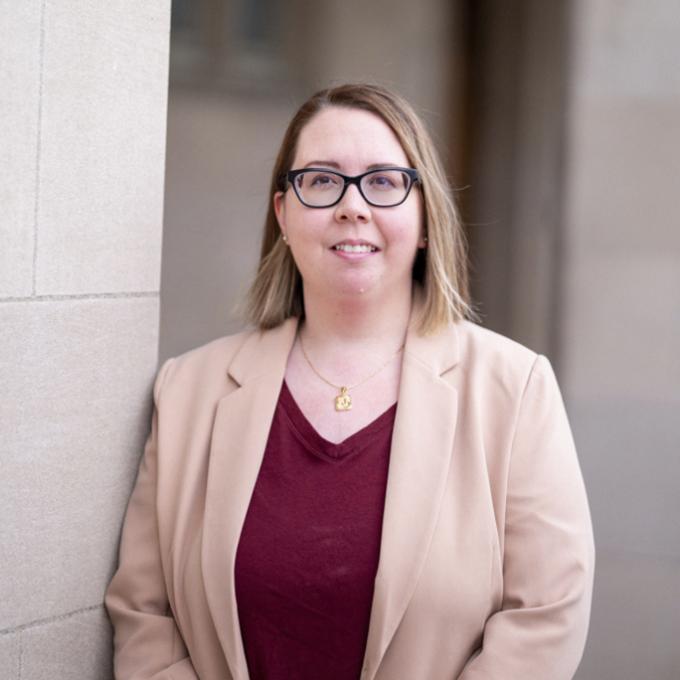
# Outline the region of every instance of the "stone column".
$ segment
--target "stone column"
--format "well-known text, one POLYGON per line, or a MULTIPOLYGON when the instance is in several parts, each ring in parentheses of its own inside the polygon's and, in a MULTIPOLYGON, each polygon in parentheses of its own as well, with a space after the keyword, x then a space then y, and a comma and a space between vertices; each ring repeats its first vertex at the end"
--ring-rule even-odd
POLYGON ((157 354, 170 6, 169 1, 0 0, 0 389, 0 677, 7 680, 110 678, 111 674, 111 630, 101 601, 115 564, 121 522, 149 425, 151 384, 156 368, 157 354))

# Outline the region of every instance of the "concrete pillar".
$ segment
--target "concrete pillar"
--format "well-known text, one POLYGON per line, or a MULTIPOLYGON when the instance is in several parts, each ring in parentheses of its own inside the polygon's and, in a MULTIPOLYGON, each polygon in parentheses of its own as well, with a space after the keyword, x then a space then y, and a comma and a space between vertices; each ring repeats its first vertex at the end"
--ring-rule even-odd
POLYGON ((563 0, 548 3, 538 0, 510 3, 500 0, 475 0, 467 3, 469 56, 467 79, 468 97, 467 127, 470 137, 468 151, 469 189, 460 194, 470 233, 473 297, 480 306, 483 324, 546 355, 560 373, 558 312, 563 182, 565 84, 567 69, 567 20, 570 5, 563 0))
POLYGON ((0 0, 0 434, 0 677, 7 680, 108 678, 111 674, 111 631, 101 601, 114 567, 121 522, 149 424, 150 389, 157 359, 168 51, 170 8, 169 0, 89 2, 85 0, 0 0))

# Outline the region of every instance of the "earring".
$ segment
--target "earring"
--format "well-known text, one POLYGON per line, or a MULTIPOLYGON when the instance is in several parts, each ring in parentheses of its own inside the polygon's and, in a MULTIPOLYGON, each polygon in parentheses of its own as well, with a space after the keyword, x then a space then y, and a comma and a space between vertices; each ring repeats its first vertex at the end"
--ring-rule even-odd
POLYGON ((286 235, 282 233, 282 238, 283 242, 287 244, 288 242, 287 236, 286 235))

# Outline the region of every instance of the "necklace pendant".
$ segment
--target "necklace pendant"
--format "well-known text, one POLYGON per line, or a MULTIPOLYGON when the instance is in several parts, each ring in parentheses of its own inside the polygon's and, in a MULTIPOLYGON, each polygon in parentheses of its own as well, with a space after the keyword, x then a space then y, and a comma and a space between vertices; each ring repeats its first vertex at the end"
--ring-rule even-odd
POLYGON ((340 387, 341 392, 335 399, 335 411, 349 411, 352 407, 352 400, 347 387, 340 387))

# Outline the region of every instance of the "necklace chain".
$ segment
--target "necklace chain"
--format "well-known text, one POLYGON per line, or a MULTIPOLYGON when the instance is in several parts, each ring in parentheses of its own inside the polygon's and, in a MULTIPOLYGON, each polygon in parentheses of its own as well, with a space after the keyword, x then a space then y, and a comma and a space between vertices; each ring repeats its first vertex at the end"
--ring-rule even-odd
POLYGON ((338 411, 346 411, 352 409, 352 398, 349 393, 349 390, 354 389, 374 377, 383 370, 404 347, 404 343, 399 347, 396 352, 389 357, 379 368, 358 382, 350 386, 337 385, 329 380, 320 373, 314 365, 306 352, 301 335, 298 335, 301 350, 305 359, 312 370, 322 381, 334 388, 340 390, 340 394, 335 397, 335 409, 338 411))

